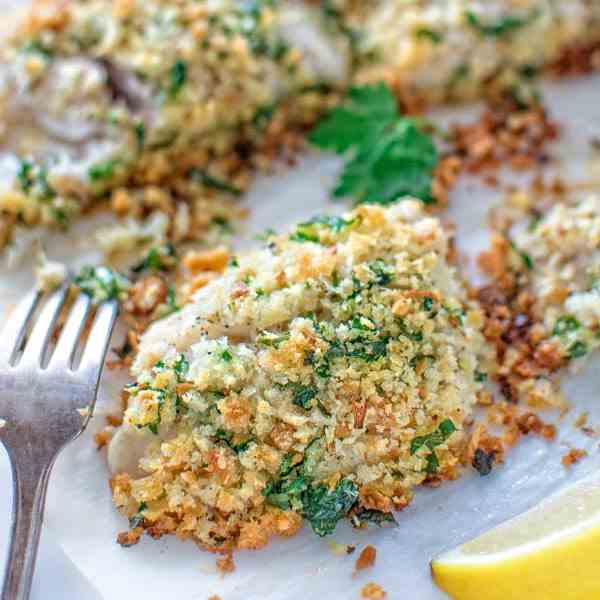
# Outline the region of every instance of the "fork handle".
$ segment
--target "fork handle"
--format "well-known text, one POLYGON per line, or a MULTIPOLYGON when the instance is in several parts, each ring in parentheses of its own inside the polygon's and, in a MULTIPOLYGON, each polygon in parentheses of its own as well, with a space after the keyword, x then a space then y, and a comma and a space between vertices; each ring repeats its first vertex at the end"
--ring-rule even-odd
MULTIPOLYGON (((36 460, 19 460, 10 455, 13 479, 13 491, 11 541, 6 564, 4 582, 2 590, 2 600, 28 600, 35 566, 42 524, 46 491, 51 467, 51 463, 41 464, 36 460)), ((34 458, 30 454, 29 459, 34 458)))

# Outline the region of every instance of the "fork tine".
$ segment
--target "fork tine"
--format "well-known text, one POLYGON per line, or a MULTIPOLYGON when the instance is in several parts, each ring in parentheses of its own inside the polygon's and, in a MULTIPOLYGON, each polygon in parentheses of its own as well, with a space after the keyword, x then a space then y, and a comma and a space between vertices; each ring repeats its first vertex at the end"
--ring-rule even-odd
POLYGON ((90 383, 96 384, 100 376, 104 363, 103 359, 106 353, 106 349, 109 343, 118 311, 118 304, 115 300, 99 305, 83 354, 81 362, 78 370, 84 372, 86 376, 91 379, 90 383))
POLYGON ((40 366, 44 353, 53 330, 60 311, 64 303, 68 290, 68 286, 63 286, 51 295, 42 309, 33 327, 33 329, 26 343, 20 364, 24 366, 40 366))
POLYGON ((57 368, 71 369, 74 355, 77 348, 77 344, 86 321, 88 315, 91 302, 88 295, 81 293, 77 298, 70 311, 61 333, 53 354, 49 362, 48 367, 57 368))
POLYGON ((2 346, 3 350, 0 356, 0 364, 12 364, 13 359, 27 329, 27 326, 37 306, 42 294, 39 290, 34 290, 25 296, 25 297, 9 314, 1 333, 2 346))

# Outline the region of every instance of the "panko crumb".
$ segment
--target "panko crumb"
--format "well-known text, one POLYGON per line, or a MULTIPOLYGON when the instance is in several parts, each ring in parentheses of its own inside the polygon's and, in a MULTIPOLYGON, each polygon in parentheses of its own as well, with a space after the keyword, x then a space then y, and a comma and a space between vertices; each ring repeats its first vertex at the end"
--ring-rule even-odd
POLYGON ((327 543, 328 546, 334 555, 339 556, 350 555, 356 550, 355 546, 346 544, 341 544, 330 539, 327 543))
POLYGON ((127 531, 119 533, 117 537, 117 542, 120 546, 125 547, 130 547, 138 543, 144 531, 142 527, 136 527, 127 531))
POLYGON ((387 593, 384 590, 379 584, 372 582, 365 585, 361 590, 361 598, 368 600, 382 600, 387 597, 387 593))
POLYGON ((377 553, 376 548, 371 545, 367 545, 361 552, 356 561, 355 566, 355 571, 360 571, 369 568, 373 567, 375 563, 377 553))
POLYGON ((223 577, 224 576, 235 571, 235 565, 232 554, 227 554, 224 556, 216 558, 216 567, 223 577))
POLYGON ((96 449, 100 450, 105 447, 109 443, 113 436, 113 432, 112 428, 107 427, 102 430, 98 432, 94 435, 94 441, 96 445, 96 449))
POLYGON ((572 448, 562 457, 561 462, 564 467, 569 468, 587 456, 588 454, 586 450, 576 448, 572 448))
POLYGON ((49 260, 44 252, 40 250, 37 255, 34 270, 37 286, 41 291, 50 292, 61 286, 68 279, 68 270, 66 265, 57 261, 53 261, 49 260))

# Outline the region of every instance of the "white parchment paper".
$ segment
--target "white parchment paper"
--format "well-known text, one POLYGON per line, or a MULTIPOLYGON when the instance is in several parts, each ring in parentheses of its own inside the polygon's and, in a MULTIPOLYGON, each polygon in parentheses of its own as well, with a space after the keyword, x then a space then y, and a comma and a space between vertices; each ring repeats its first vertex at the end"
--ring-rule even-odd
MULTIPOLYGON (((136 546, 125 550, 115 543, 116 534, 128 525, 112 508, 104 454, 96 450, 91 437, 104 423, 103 414, 117 401, 119 388, 127 378, 126 374, 105 373, 95 417, 87 432, 60 455, 50 482, 46 520, 52 537, 105 599, 198 600, 217 594, 224 600, 282 600, 324 598, 338 599, 359 598, 359 589, 370 580, 381 584, 391 599, 439 600, 445 597, 431 583, 428 563, 431 557, 522 511, 559 488, 600 467, 598 440, 583 436, 570 425, 581 411, 589 411, 591 424, 600 424, 600 360, 592 359, 584 371, 568 378, 564 389, 575 408, 560 422, 558 439, 551 444, 533 437, 524 440, 509 454, 505 465, 483 479, 473 472, 436 490, 419 490, 412 505, 397 516, 399 528, 356 532, 343 523, 334 534, 334 541, 358 545, 373 544, 378 550, 376 567, 353 577, 355 556, 334 556, 327 543, 305 528, 295 538, 273 541, 266 550, 236 554, 236 572, 223 578, 215 571, 214 556, 197 549, 193 543, 169 539, 155 541, 145 538, 136 546), (568 471, 559 463, 569 444, 588 450, 590 456, 568 471)), ((269 227, 279 229, 316 213, 340 212, 345 205, 331 203, 326 196, 340 162, 335 158, 314 154, 305 157, 294 169, 257 182, 247 200, 252 212, 247 233, 237 241, 240 245, 251 244, 253 235, 269 227)), ((600 134, 600 77, 544 85, 544 94, 552 113, 565 127, 563 139, 552 151, 561 161, 554 167, 572 179, 587 180, 594 176, 589 139, 600 134)), ((486 243, 485 214, 500 192, 488 189, 475 180, 463 180, 452 196, 448 216, 458 224, 458 249, 472 259, 486 243)), ((43 235, 49 257, 64 259, 74 266, 98 258, 90 239, 95 224, 88 221, 73 228, 68 243, 56 235, 43 235)), ((0 265, 0 314, 32 284, 30 259, 25 259, 14 271, 0 265)), ((448 110, 436 116, 441 120, 455 120, 476 114, 477 107, 448 110)), ((519 182, 519 178, 507 174, 507 181, 519 182)), ((30 240, 42 234, 32 233, 30 240)))

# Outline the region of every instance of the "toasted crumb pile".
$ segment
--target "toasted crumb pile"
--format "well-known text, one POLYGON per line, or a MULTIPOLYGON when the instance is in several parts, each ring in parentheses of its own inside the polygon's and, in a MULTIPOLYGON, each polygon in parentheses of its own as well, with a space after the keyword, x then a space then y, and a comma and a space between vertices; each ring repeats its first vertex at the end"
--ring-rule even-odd
MULTIPOLYGON (((247 188, 252 168, 266 166, 283 146, 295 145, 303 127, 313 122, 334 95, 329 92, 343 83, 347 71, 343 43, 333 66, 312 56, 310 47, 296 45, 294 32, 302 18, 298 8, 285 10, 270 0, 251 1, 90 0, 83 2, 38 0, 7 46, 0 49, 0 142, 0 246, 9 241, 15 224, 64 226, 73 215, 108 198, 116 214, 142 218, 158 210, 167 216, 175 241, 205 233, 213 217, 227 216, 227 201, 247 188)), ((325 37, 318 43, 328 46, 325 37)))
MULTIPOLYGON (((585 356, 600 345, 600 286, 600 196, 591 195, 577 201, 563 200, 545 210, 542 217, 533 210, 529 223, 500 232, 494 237, 491 249, 480 256, 480 265, 494 282, 479 291, 479 298, 486 309, 488 320, 485 330, 486 337, 496 344, 500 364, 499 375, 505 396, 515 400, 523 393, 533 405, 556 402, 555 394, 549 375, 560 368, 585 356)), ((527 204, 527 195, 521 199, 527 204)))
MULTIPOLYGON (((543 106, 534 98, 523 99, 520 103, 511 95, 504 94, 497 98, 489 98, 486 108, 478 119, 472 122, 452 125, 450 131, 450 142, 453 153, 460 160, 461 168, 470 173, 487 173, 497 171, 501 168, 508 166, 515 170, 523 170, 542 165, 549 160, 547 146, 559 137, 559 126, 551 120, 543 106)), ((486 180, 490 183, 498 183, 495 178, 486 180)))
POLYGON ((387 594, 383 588, 379 584, 371 582, 365 585, 361 590, 361 598, 368 600, 384 600, 387 596, 387 594))
POLYGON ((321 217, 299 225, 288 235, 271 237, 263 249, 231 261, 223 276, 210 282, 178 313, 153 325, 142 339, 134 369, 137 381, 126 388, 125 428, 153 438, 138 465, 142 473, 121 472, 111 480, 115 504, 130 520, 132 530, 123 536, 127 544, 146 530, 151 536, 174 533, 216 551, 264 546, 272 534, 292 535, 306 518, 319 536, 332 532, 338 520, 347 515, 357 526, 368 521, 380 524, 392 520, 391 511, 404 508, 411 500, 413 487, 424 482, 456 477, 465 437, 462 430, 480 391, 477 357, 482 353, 481 312, 469 303, 452 267, 447 264, 448 242, 438 220, 423 215, 418 201, 408 201, 389 209, 366 205, 342 217, 321 217))

